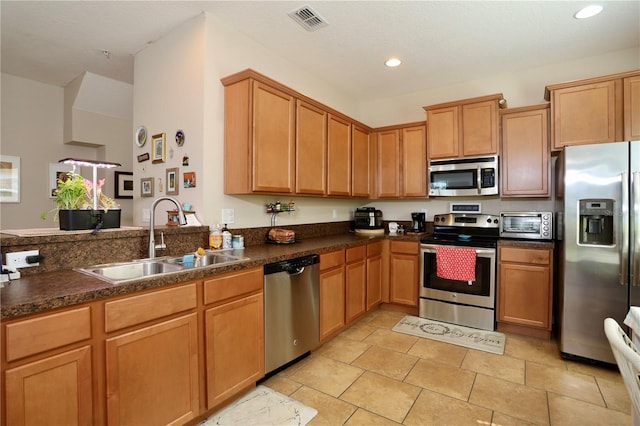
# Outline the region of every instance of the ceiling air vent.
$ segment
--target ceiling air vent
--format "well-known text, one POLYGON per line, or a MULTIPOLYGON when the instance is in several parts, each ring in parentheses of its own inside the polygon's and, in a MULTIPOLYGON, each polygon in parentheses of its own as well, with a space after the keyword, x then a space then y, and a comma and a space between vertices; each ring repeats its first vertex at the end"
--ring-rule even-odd
POLYGON ((287 14, 292 18, 308 31, 315 31, 329 24, 309 6, 305 5, 287 14))

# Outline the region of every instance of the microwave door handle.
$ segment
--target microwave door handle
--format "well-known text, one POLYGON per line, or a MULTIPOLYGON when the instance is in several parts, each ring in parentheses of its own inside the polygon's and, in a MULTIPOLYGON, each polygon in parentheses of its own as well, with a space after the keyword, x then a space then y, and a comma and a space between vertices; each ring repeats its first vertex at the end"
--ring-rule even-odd
POLYGON ((629 258, 629 178, 628 173, 624 172, 621 175, 621 208, 623 213, 620 219, 622 223, 620 227, 621 228, 620 255, 620 264, 619 283, 624 286, 628 284, 629 258))
POLYGON ((481 168, 478 164, 477 168, 476 181, 477 187, 477 191, 478 195, 481 195, 481 168))
POLYGON ((628 207, 632 210, 629 217, 632 222, 633 230, 633 244, 631 252, 633 256, 632 262, 632 286, 640 286, 640 216, 639 218, 640 210, 640 172, 633 172, 632 177, 633 205, 628 207))

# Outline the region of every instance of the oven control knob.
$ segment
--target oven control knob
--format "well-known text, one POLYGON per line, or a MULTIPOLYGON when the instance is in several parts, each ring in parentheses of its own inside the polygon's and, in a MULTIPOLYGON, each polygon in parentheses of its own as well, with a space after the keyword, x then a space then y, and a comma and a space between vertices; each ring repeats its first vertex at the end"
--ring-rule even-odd
POLYGON ((499 220, 498 219, 494 219, 493 223, 494 221, 494 224, 498 224, 499 222, 499 220))
POLYGON ((487 221, 488 224, 491 224, 492 221, 491 218, 488 218, 487 221))

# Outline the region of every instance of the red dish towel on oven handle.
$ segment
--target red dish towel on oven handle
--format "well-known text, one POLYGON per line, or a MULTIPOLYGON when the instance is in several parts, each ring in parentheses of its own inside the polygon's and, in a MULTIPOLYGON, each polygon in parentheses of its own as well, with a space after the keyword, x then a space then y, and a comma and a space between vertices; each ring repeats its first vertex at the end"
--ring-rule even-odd
POLYGON ((476 281, 475 273, 476 261, 476 250, 473 248, 449 246, 436 246, 436 254, 437 276, 441 278, 464 281, 476 281))

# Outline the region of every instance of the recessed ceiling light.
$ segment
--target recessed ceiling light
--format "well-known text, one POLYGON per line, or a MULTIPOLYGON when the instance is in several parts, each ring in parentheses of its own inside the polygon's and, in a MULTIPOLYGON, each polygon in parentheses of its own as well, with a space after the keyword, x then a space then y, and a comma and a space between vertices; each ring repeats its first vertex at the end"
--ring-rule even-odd
POLYGON ((395 67, 399 66, 402 62, 400 59, 396 58, 389 58, 385 63, 386 66, 389 67, 395 67))
POLYGON ((591 17, 596 15, 600 13, 603 9, 603 7, 599 5, 590 5, 583 8, 577 12, 574 16, 574 18, 579 19, 583 19, 591 17))

